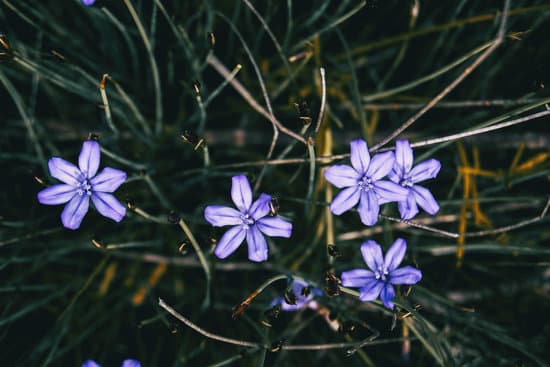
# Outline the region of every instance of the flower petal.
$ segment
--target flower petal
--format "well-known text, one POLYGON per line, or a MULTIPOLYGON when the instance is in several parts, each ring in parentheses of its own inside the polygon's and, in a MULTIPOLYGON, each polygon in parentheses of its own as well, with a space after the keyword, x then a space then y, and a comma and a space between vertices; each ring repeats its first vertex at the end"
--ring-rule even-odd
POLYGON ((346 287, 352 287, 359 288, 365 286, 365 284, 370 282, 370 281, 375 279, 374 273, 365 269, 355 269, 346 271, 341 274, 342 285, 346 287))
POLYGON ((396 160, 393 168, 398 167, 397 173, 398 171, 403 176, 411 170, 413 162, 413 151, 411 148, 408 140, 397 140, 396 144, 395 156, 396 160))
POLYGON ((439 211, 439 205, 429 190, 419 185, 415 185, 411 187, 414 194, 416 202, 427 212, 432 215, 433 215, 439 211))
POLYGON ((386 252, 384 260, 384 269, 390 272, 397 268, 401 263, 405 255, 407 247, 406 241, 401 238, 397 238, 394 242, 390 248, 386 252))
POLYGON ((434 159, 429 159, 418 164, 411 170, 410 175, 411 179, 413 183, 417 183, 428 179, 435 178, 438 174, 440 170, 441 164, 438 160, 434 159))
POLYGON ((261 232, 266 235, 272 237, 281 237, 288 238, 291 236, 292 228, 292 223, 289 222, 279 217, 264 217, 257 221, 256 225, 261 232))
POLYGON ((84 361, 81 367, 102 367, 94 361, 92 360, 87 360, 85 361, 84 361))
POLYGON ((391 301, 395 298, 395 290, 393 286, 391 284, 387 283, 388 284, 385 284, 380 294, 380 296, 381 300, 385 307, 390 308, 388 309, 393 309, 394 305, 391 301))
POLYGON ((243 241, 246 236, 246 230, 242 226, 238 225, 231 228, 225 233, 219 241, 214 251, 215 254, 218 258, 223 259, 227 257, 235 251, 243 241))
POLYGON ((390 202, 398 202, 406 200, 410 190, 400 185, 393 182, 384 180, 380 180, 373 183, 374 189, 378 197, 378 203, 381 205, 390 202))
POLYGON ((363 139, 357 139, 350 142, 350 159, 353 167, 361 176, 366 173, 370 163, 370 155, 367 144, 363 139))
POLYGON ((46 205, 54 205, 63 204, 69 201, 76 193, 76 188, 70 185, 64 184, 58 184, 46 188, 42 190, 37 194, 37 198, 40 203, 46 205))
POLYGON ((390 283, 398 285, 403 284, 415 284, 422 279, 422 274, 420 270, 415 268, 411 266, 406 266, 401 268, 396 269, 390 272, 389 279, 390 283))
POLYGON ((99 167, 100 161, 100 147, 98 142, 93 140, 88 140, 83 143, 81 151, 78 159, 80 171, 85 174, 87 178, 92 178, 96 174, 99 167))
POLYGON ((352 187, 349 187, 343 190, 335 197, 330 205, 330 209, 332 213, 336 215, 340 215, 355 206, 358 202, 361 196, 361 192, 356 185, 352 187))
POLYGON ((126 180, 127 174, 123 171, 109 167, 105 167, 102 171, 90 180, 90 184, 92 185, 92 190, 95 191, 106 192, 111 193, 117 190, 120 185, 126 180))
POLYGON ((257 227, 254 225, 249 227, 247 231, 246 237, 248 248, 248 257, 250 261, 259 262, 267 260, 268 256, 268 249, 266 241, 264 236, 257 227))
POLYGON ((271 196, 267 194, 262 193, 258 199, 252 204, 248 212, 253 219, 257 220, 266 216, 270 212, 270 208, 271 196))
POLYGON ((400 168, 395 163, 391 171, 388 173, 387 178, 391 181, 396 183, 399 184, 403 178, 403 175, 400 168))
POLYGON ((384 283, 378 280, 374 279, 375 280, 371 280, 366 284, 359 290, 360 292, 359 299, 362 301, 373 301, 378 298, 379 295, 381 291, 384 287, 384 283))
POLYGON ((92 200, 95 207, 100 214, 117 222, 120 222, 126 214, 126 207, 119 202, 112 194, 100 192, 92 192, 92 200))
POLYGON ((361 252, 364 260, 367 265, 371 270, 376 272, 382 267, 384 263, 384 259, 382 254, 382 250, 379 244, 372 240, 368 240, 361 245, 361 252))
POLYGON ((79 195, 77 194, 71 199, 65 207, 61 214, 61 219, 64 227, 75 230, 75 229, 79 228, 82 221, 89 208, 89 196, 85 194, 83 195, 79 195))
POLYGON ((141 367, 141 363, 139 361, 132 359, 127 359, 125 360, 124 360, 121 367, 141 367))
POLYGON ((252 191, 248 180, 245 175, 237 175, 232 177, 232 181, 231 196, 233 201, 235 205, 241 212, 245 213, 249 209, 252 202, 252 191))
POLYGON ((334 165, 324 171, 324 175, 327 181, 331 183, 338 188, 348 187, 356 185, 358 181, 362 176, 351 167, 346 165, 334 165))
POLYGON ((398 208, 402 219, 407 220, 412 219, 419 211, 416 201, 414 193, 412 193, 412 189, 407 197, 407 200, 401 201, 398 202, 398 208))
POLYGON ((81 173, 79 169, 71 163, 61 158, 57 157, 52 157, 48 162, 49 171, 51 176, 67 184, 75 186, 79 185, 81 173))
POLYGON ((370 190, 366 192, 361 192, 361 196, 359 205, 358 210, 362 223, 366 225, 371 226, 375 224, 378 220, 379 208, 379 204, 377 196, 374 190, 370 190))
POLYGON ((388 175, 392 169, 394 165, 395 161, 395 154, 391 151, 381 153, 374 155, 367 170, 366 175, 374 181, 379 180, 388 175))
POLYGON ((204 212, 204 216, 207 221, 214 226, 219 227, 229 225, 238 225, 243 223, 243 220, 241 219, 242 213, 233 208, 225 206, 212 205, 206 207, 204 212))

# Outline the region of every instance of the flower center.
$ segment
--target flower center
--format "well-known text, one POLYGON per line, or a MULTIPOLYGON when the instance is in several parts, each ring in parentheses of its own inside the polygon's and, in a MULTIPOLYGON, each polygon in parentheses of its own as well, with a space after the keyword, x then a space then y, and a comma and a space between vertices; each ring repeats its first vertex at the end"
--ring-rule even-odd
POLYGON ((77 194, 81 196, 85 194, 89 196, 93 195, 92 194, 92 187, 88 180, 87 179, 83 179, 80 183, 77 188, 77 194))
POLYGON ((254 225, 255 221, 248 213, 244 213, 246 214, 241 214, 240 218, 242 221, 242 228, 246 230, 248 230, 250 226, 254 225))
POLYGON ((379 266, 377 270, 377 271, 373 272, 375 273, 375 278, 384 282, 387 282, 389 279, 388 274, 389 274, 388 270, 383 267, 384 266, 379 266))
POLYGON ((365 175, 359 180, 357 184, 359 187, 359 189, 365 192, 366 192, 373 188, 372 179, 369 177, 365 175))
POLYGON ((403 177, 400 182, 400 185, 404 187, 409 188, 413 186, 413 183, 411 178, 407 177, 403 177))

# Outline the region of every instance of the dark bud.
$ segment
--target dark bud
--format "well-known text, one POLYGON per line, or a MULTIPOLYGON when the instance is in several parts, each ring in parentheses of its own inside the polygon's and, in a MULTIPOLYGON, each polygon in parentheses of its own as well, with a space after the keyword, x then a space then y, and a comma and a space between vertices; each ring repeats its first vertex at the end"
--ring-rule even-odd
POLYGON ((179 245, 178 250, 181 255, 183 255, 187 254, 189 248, 189 244, 188 241, 184 241, 179 245))
POLYGON ((296 305, 297 300, 297 296, 295 294, 292 290, 286 290, 284 296, 284 298, 287 304, 292 305, 296 305))
POLYGON ((87 140, 90 140, 99 141, 99 136, 97 134, 93 133, 89 133, 88 136, 87 140))
POLYGON ((207 34, 207 38, 211 49, 212 48, 213 49, 215 45, 216 41, 215 36, 213 32, 208 32, 207 34))
POLYGON ((351 348, 347 350, 346 351, 346 355, 347 357, 351 356, 356 353, 357 349, 355 348, 351 348))
POLYGON ((356 328, 356 327, 355 323, 349 320, 347 320, 341 324, 339 328, 339 332, 349 334, 353 332, 356 328))
POLYGON ((135 207, 135 203, 130 197, 126 197, 126 202, 128 209, 134 209, 135 207))
POLYGON ((245 302, 242 303, 238 305, 233 308, 232 318, 235 320, 236 319, 245 312, 249 305, 249 303, 245 302))
POLYGON ((338 247, 332 244, 329 244, 327 248, 328 254, 332 257, 336 258, 341 256, 341 253, 338 247))
POLYGON ((199 142, 199 139, 197 135, 187 130, 181 135, 181 139, 186 143, 190 144, 194 146, 199 142))
POLYGON ((304 125, 309 125, 312 121, 312 120, 309 107, 306 101, 304 100, 303 100, 298 103, 294 103, 294 106, 299 115, 300 120, 302 121, 304 125))
POLYGON ((304 297, 308 297, 310 295, 311 291, 311 287, 307 286, 306 286, 301 289, 301 295, 304 297))
POLYGON ((193 89, 197 97, 200 97, 201 93, 200 92, 200 84, 197 80, 193 80, 192 83, 193 89))
POLYGON ((278 199, 276 197, 272 197, 270 203, 269 202, 270 214, 272 216, 276 216, 278 212, 280 206, 279 205, 278 199))
POLYGON ((280 306, 278 305, 277 305, 265 311, 263 317, 261 321, 262 325, 266 327, 272 327, 274 320, 276 320, 280 314, 281 310, 280 306))
POLYGON ((47 186, 47 183, 45 181, 43 177, 38 174, 34 172, 31 173, 35 181, 39 183, 39 184, 43 186, 47 186))
POLYGON ((334 274, 330 272, 326 272, 325 281, 325 285, 324 290, 327 295, 331 297, 336 296, 340 294, 339 284, 340 282, 339 278, 334 275, 334 274))
POLYGON ((91 241, 94 246, 99 249, 105 249, 105 245, 99 241, 94 239, 91 240, 91 241))
POLYGON ((0 46, 6 51, 11 51, 9 44, 3 35, 0 35, 0 46))
POLYGON ((65 56, 60 53, 59 52, 55 50, 50 50, 51 54, 59 60, 62 61, 66 61, 66 60, 65 56))
POLYGON ((275 341, 271 346, 270 351, 273 352, 278 352, 282 349, 283 345, 283 341, 281 340, 277 340, 279 341, 275 341))
POLYGON ((336 320, 338 318, 338 314, 333 312, 330 312, 328 316, 329 320, 332 321, 336 320))
POLYGON ((168 222, 172 224, 177 224, 179 222, 180 218, 178 214, 173 211, 172 211, 168 214, 167 218, 168 222))

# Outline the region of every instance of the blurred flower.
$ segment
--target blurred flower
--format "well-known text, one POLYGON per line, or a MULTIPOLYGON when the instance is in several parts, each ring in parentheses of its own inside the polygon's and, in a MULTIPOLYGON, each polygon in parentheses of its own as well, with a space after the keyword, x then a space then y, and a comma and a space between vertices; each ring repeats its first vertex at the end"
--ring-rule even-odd
POLYGON ((305 307, 315 308, 316 304, 314 297, 323 295, 319 289, 312 287, 307 283, 301 280, 294 280, 291 287, 291 291, 294 298, 293 300, 293 304, 288 303, 285 297, 278 297, 272 302, 272 306, 280 304, 283 311, 296 311, 301 309, 305 307))
MULTIPOLYGON (((121 367, 141 367, 141 365, 139 361, 131 359, 127 359, 122 362, 122 363, 121 367)), ((81 367, 102 367, 94 361, 92 360, 86 360, 82 365, 81 367)))
POLYGON ((78 160, 78 167, 59 157, 53 157, 47 162, 51 176, 65 183, 63 184, 53 185, 39 192, 37 196, 39 203, 46 205, 57 205, 67 203, 61 215, 61 221, 65 227, 73 230, 78 228, 89 208, 90 197, 96 209, 102 215, 118 222, 125 216, 126 209, 112 194, 126 179, 126 173, 117 169, 106 167, 97 176, 100 160, 100 147, 97 141, 89 140, 84 142, 78 160))
POLYGON ((267 260, 268 254, 268 248, 264 235, 289 238, 292 230, 292 224, 276 216, 272 217, 267 216, 270 212, 271 196, 263 193, 256 201, 252 203, 252 192, 248 179, 243 175, 232 176, 231 197, 238 210, 225 206, 209 206, 205 208, 204 215, 206 220, 214 226, 220 227, 229 225, 233 226, 222 236, 217 245, 214 252, 217 257, 223 259, 233 253, 240 245, 246 237, 248 248, 248 258, 252 261, 258 262, 267 260))
POLYGON ((90 6, 94 4, 96 0, 81 0, 84 5, 89 6, 90 6))
POLYGON ((438 204, 429 190, 416 184, 423 181, 436 177, 440 170, 441 166, 440 162, 435 159, 430 159, 422 162, 413 167, 413 152, 407 140, 398 140, 396 143, 396 159, 392 170, 388 175, 389 179, 407 189, 408 193, 406 200, 398 201, 398 208, 402 218, 407 220, 412 218, 419 212, 417 204, 421 206, 426 212, 433 215, 440 209, 438 204))
POLYGON ((361 251, 364 260, 370 270, 362 269, 355 269, 341 273, 342 286, 359 288, 360 294, 359 298, 363 301, 373 301, 380 296, 383 304, 388 308, 393 309, 393 303, 391 302, 395 296, 395 290, 393 285, 410 284, 415 284, 421 280, 422 276, 421 271, 411 266, 396 268, 401 264, 406 252, 406 244, 405 240, 398 238, 387 251, 385 257, 383 257, 380 245, 374 241, 370 240, 362 244, 361 251))
POLYGON ((358 210, 361 220, 366 225, 373 225, 378 221, 379 205, 394 201, 404 201, 408 194, 408 190, 391 181, 381 180, 392 170, 395 160, 394 152, 377 153, 371 160, 366 141, 359 139, 350 142, 351 150, 350 156, 352 167, 345 165, 335 165, 325 170, 325 179, 339 188, 345 188, 335 197, 330 206, 331 212, 339 216, 359 203, 358 210))

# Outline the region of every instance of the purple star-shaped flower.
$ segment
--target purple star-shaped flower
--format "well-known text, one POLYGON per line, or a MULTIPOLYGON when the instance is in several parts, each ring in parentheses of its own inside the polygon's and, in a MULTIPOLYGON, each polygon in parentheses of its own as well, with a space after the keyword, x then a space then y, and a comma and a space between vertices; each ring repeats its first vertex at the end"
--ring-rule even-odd
POLYGON ((360 288, 360 294, 359 298, 363 301, 373 301, 380 296, 383 303, 387 308, 393 309, 393 303, 391 302, 395 296, 395 290, 393 285, 411 284, 415 284, 421 280, 422 276, 421 271, 411 266, 407 266, 400 268, 396 268, 401 264, 406 252, 406 240, 398 238, 387 251, 385 257, 383 257, 380 245, 374 241, 370 240, 362 244, 361 251, 364 260, 370 270, 362 269, 355 269, 348 271, 342 273, 341 277, 342 285, 346 287, 353 287, 360 288))
POLYGON ((396 143, 396 159, 392 170, 388 175, 389 179, 407 189, 408 193, 406 199, 398 202, 398 208, 402 218, 407 220, 412 218, 419 212, 417 204, 427 212, 432 215, 438 212, 439 206, 437 202, 429 190, 416 184, 428 179, 435 178, 440 171, 441 165, 439 161, 435 159, 430 159, 422 162, 413 167, 413 152, 408 140, 398 140, 396 143))
POLYGON ((39 192, 37 196, 39 203, 46 205, 57 205, 67 203, 61 215, 61 221, 65 227, 74 230, 78 228, 89 208, 90 197, 98 212, 102 215, 118 222, 125 216, 126 208, 112 194, 126 179, 126 173, 117 169, 106 167, 96 176, 100 162, 100 147, 98 142, 93 140, 84 141, 78 160, 78 167, 60 157, 53 157, 47 162, 51 176, 65 183, 63 184, 53 185, 39 192))
POLYGON ((243 175, 232 176, 231 197, 238 210, 225 206, 206 206, 204 213, 205 219, 214 226, 233 226, 220 239, 214 251, 215 255, 222 259, 227 257, 235 251, 246 237, 248 248, 248 258, 252 261, 258 262, 267 260, 268 254, 268 248, 264 235, 289 238, 292 230, 292 224, 279 217, 269 217, 271 196, 263 193, 256 201, 252 203, 252 192, 248 179, 243 175))
POLYGON ((378 221, 379 205, 394 201, 404 201, 408 194, 408 190, 393 182, 381 179, 391 171, 395 161, 395 156, 393 152, 378 153, 371 160, 366 141, 359 139, 350 142, 351 152, 350 156, 352 167, 345 165, 335 165, 325 170, 325 179, 339 188, 345 188, 335 197, 330 206, 331 212, 336 215, 340 215, 359 203, 358 210, 361 220, 366 225, 373 225, 378 221))
POLYGON ((295 304, 290 304, 286 301, 284 297, 279 297, 272 301, 272 306, 280 304, 282 311, 297 311, 303 308, 308 307, 314 307, 315 304, 314 297, 323 295, 319 289, 312 287, 307 283, 301 280, 295 279, 292 284, 291 289, 292 293, 296 296, 296 300, 295 304))
MULTIPOLYGON (((141 363, 139 361, 132 359, 127 359, 122 362, 122 363, 121 367, 141 367, 141 363)), ((86 360, 82 365, 81 367, 102 367, 94 361, 92 360, 86 360)))

